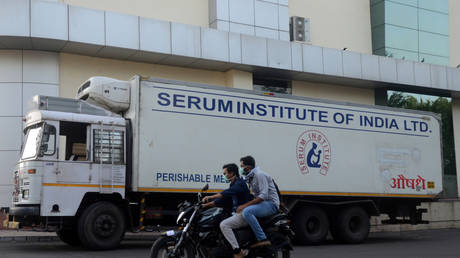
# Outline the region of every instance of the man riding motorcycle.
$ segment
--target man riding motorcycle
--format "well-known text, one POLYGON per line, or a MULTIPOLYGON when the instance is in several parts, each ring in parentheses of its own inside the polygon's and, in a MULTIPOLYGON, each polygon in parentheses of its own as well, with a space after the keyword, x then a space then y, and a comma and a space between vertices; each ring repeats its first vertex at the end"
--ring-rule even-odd
MULTIPOLYGON (((232 212, 236 211, 237 207, 252 200, 248 187, 245 181, 240 178, 237 164, 228 164, 223 166, 223 174, 230 182, 230 187, 220 193, 205 197, 203 199, 204 204, 201 206, 204 208, 216 206, 221 207, 226 205, 230 200, 232 207, 232 212), (208 202, 212 200, 215 201, 208 202)), ((234 215, 224 220, 220 224, 220 228, 224 236, 233 248, 234 256, 237 257, 242 257, 247 253, 240 248, 232 229, 242 227, 247 225, 241 214, 235 213, 234 215)))
POLYGON ((234 250, 234 257, 241 257, 247 254, 248 258, 263 257, 279 257, 288 258, 292 249, 290 242, 294 234, 290 229, 287 214, 281 213, 261 219, 262 224, 271 245, 263 248, 249 248, 256 238, 251 230, 240 212, 237 216, 230 216, 237 221, 236 226, 227 212, 223 209, 218 207, 207 209, 202 208, 206 207, 227 205, 234 210, 247 201, 244 196, 251 198, 246 183, 239 178, 238 167, 234 164, 224 166, 224 174, 230 182, 230 188, 218 194, 203 198, 202 194, 208 190, 209 185, 205 185, 197 195, 197 202, 191 204, 187 199, 178 205, 179 213, 176 222, 180 228, 176 230, 169 230, 156 239, 152 246, 150 254, 150 258, 181 257, 187 258, 198 257, 202 258, 213 257, 229 257, 234 250), (243 252, 238 247, 244 248, 248 252, 243 252), (215 200, 211 202, 204 203, 203 199, 207 201, 215 200), (231 251, 230 245, 236 249, 231 251), (232 232, 232 228, 237 229, 232 232))

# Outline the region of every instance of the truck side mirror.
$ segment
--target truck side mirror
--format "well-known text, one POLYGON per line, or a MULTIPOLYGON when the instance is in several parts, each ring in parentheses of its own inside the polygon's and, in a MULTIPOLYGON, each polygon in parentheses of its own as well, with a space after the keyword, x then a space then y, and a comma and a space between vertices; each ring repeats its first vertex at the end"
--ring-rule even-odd
POLYGON ((44 143, 46 144, 42 144, 40 147, 40 156, 41 156, 46 152, 48 151, 48 144, 44 143))

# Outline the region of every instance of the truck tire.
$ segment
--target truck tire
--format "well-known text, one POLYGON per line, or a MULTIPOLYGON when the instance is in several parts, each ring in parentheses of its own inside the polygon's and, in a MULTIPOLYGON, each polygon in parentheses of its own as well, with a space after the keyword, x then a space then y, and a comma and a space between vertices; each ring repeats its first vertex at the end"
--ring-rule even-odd
POLYGON ((319 244, 325 240, 327 236, 329 229, 329 223, 328 218, 325 212, 322 208, 311 206, 307 207, 304 207, 300 209, 295 213, 294 218, 293 228, 295 233, 296 242, 303 245, 309 244, 314 245, 319 244))
POLYGON ((76 228, 62 228, 55 232, 60 239, 62 241, 67 244, 71 246, 80 246, 81 244, 76 228))
POLYGON ((121 210, 113 204, 109 202, 101 201, 103 202, 98 202, 91 205, 85 209, 78 222, 78 234, 81 241, 84 246, 90 249, 97 250, 105 250, 117 248, 124 235, 125 229, 125 219, 121 210))
POLYGON ((342 210, 337 217, 332 230, 331 229, 331 233, 335 240, 338 240, 345 243, 354 244, 360 243, 367 239, 369 233, 370 227, 369 217, 367 213, 363 208, 359 207, 351 207, 342 210))

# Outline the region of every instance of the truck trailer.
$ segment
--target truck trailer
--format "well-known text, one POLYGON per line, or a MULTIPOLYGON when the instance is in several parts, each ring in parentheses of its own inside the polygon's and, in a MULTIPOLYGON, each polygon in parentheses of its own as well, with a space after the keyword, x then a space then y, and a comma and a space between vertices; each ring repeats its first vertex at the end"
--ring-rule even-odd
POLYGON ((250 155, 254 157, 258 166, 273 177, 280 189, 284 206, 289 214, 297 243, 303 244, 318 244, 325 240, 329 232, 335 239, 348 243, 360 243, 368 237, 371 216, 389 215, 384 223, 392 224, 405 223, 413 224, 424 223, 421 216, 426 210, 418 208, 421 203, 434 201, 441 192, 443 175, 440 118, 438 114, 368 105, 361 105, 266 92, 262 92, 163 79, 135 76, 129 82, 103 77, 92 77, 82 84, 75 99, 45 96, 34 96, 34 109, 25 116, 24 142, 20 158, 14 172, 15 189, 10 214, 23 221, 31 220, 56 227, 58 236, 65 242, 72 245, 82 244, 90 249, 110 249, 118 246, 126 231, 138 231, 165 221, 176 214, 176 205, 185 198, 192 198, 205 184, 209 184, 210 192, 218 192, 229 186, 221 172, 224 163, 238 163, 240 157, 250 155))

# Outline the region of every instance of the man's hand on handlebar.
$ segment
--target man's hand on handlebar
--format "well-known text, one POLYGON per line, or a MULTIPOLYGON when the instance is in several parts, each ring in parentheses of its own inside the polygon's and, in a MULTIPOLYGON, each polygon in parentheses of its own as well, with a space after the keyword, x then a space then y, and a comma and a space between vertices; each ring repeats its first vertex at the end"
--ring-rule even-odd
POLYGON ((210 202, 204 203, 204 201, 201 205, 202 210, 203 209, 213 207, 215 206, 215 203, 211 201, 210 202))
POLYGON ((203 203, 206 203, 211 201, 215 199, 216 199, 224 197, 219 193, 209 196, 205 196, 202 200, 203 203))

